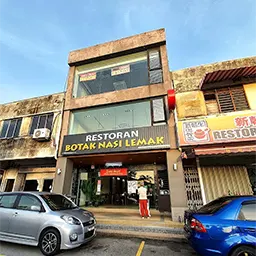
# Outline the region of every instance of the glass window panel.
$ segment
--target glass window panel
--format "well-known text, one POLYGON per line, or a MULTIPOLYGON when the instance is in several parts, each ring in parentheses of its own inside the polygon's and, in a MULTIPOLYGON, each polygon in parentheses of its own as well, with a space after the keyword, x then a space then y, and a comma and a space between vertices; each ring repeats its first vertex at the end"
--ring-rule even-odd
POLYGON ((149 72, 150 82, 152 84, 158 83, 162 83, 163 81, 162 74, 162 70, 160 69, 158 70, 154 70, 149 72))
POLYGON ((16 120, 11 120, 10 123, 7 134, 7 138, 9 138, 13 137, 14 131, 16 124, 16 120))
POLYGON ((154 69, 158 69, 161 68, 160 55, 159 50, 152 50, 150 51, 149 52, 149 66, 150 70, 154 69))
POLYGON ((39 116, 34 116, 32 122, 31 128, 30 131, 30 135, 32 135, 33 134, 35 129, 37 129, 38 125, 38 122, 39 116))
POLYGON ((151 114, 150 101, 143 101, 134 103, 117 105, 108 107, 92 109, 90 110, 74 111, 71 116, 70 123, 71 123, 70 127, 69 134, 77 134, 102 131, 123 129, 130 128, 151 126, 151 114))
POLYGON ((16 126, 15 128, 14 137, 18 137, 19 135, 21 125, 22 119, 17 119, 16 126))
POLYGON ((32 205, 33 206, 36 206, 41 207, 41 203, 40 202, 36 197, 29 195, 23 195, 20 200, 18 204, 17 208, 23 210, 31 210, 32 205))
POLYGON ((4 121, 1 132, 0 138, 5 138, 7 133, 8 125, 9 127, 10 120, 6 120, 8 121, 4 121))
POLYGON ((74 88, 73 95, 75 97, 80 97, 88 95, 97 94, 108 92, 121 90, 140 86, 149 84, 148 75, 147 52, 142 52, 138 53, 120 57, 98 62, 77 67, 76 71, 76 75, 74 88))
POLYGON ((45 128, 46 121, 46 117, 48 116, 44 115, 42 116, 40 116, 38 128, 45 128))
POLYGON ((162 98, 160 99, 155 99, 152 101, 153 109, 153 121, 156 122, 164 121, 165 120, 164 103, 163 99, 162 98))
POLYGON ((47 117, 47 119, 46 128, 50 129, 51 131, 53 119, 53 114, 49 114, 47 117))
POLYGON ((256 215, 255 217, 256 207, 256 203, 249 203, 251 204, 247 204, 243 205, 239 215, 239 219, 241 220, 245 220, 256 221, 256 215))
POLYGON ((8 208, 12 208, 14 205, 15 201, 17 197, 16 195, 3 195, 0 201, 0 207, 8 208))

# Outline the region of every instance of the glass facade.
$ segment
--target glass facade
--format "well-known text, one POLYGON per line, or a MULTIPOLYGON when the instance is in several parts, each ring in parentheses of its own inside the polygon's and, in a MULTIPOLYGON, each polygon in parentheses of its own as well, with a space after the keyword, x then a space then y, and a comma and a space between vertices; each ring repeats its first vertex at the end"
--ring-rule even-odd
POLYGON ((153 50, 146 52, 147 51, 123 56, 80 66, 76 67, 76 71, 74 84, 73 95, 74 98, 120 90, 132 88, 155 83, 162 83, 162 71, 159 50, 153 50))
POLYGON ((83 110, 80 110, 72 112, 71 116, 69 134, 77 134, 95 132, 114 130, 130 128, 146 127, 152 125, 151 104, 150 100, 145 101, 115 105, 83 110))

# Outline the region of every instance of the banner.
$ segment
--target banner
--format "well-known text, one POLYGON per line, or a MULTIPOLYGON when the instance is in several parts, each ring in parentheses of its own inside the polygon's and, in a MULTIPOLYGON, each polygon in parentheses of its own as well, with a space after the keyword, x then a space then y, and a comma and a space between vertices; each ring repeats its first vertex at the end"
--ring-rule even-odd
POLYGON ((133 151, 143 150, 160 149, 170 148, 169 134, 167 125, 161 125, 157 126, 145 127, 133 129, 125 129, 113 131, 99 132, 64 136, 62 148, 62 155, 81 155, 86 154, 105 153, 133 151))
POLYGON ((95 80, 96 78, 96 72, 91 72, 82 74, 79 75, 80 77, 79 81, 84 82, 82 81, 86 81, 95 80))
POLYGON ((121 75, 122 74, 129 73, 130 71, 130 65, 122 65, 124 66, 115 67, 111 69, 111 76, 121 75))
POLYGON ((231 142, 252 141, 256 140, 256 114, 254 111, 253 113, 235 114, 237 113, 231 115, 229 114, 221 116, 208 117, 203 119, 196 119, 185 121, 179 121, 178 124, 179 141, 181 146, 184 146, 198 144, 207 144, 216 143, 231 142))
POLYGON ((101 169, 100 172, 100 177, 113 176, 127 176, 127 168, 112 168, 110 169, 101 169))
POLYGON ((136 181, 127 181, 127 190, 129 195, 132 194, 136 194, 136 192, 138 188, 138 181, 134 180, 136 181))

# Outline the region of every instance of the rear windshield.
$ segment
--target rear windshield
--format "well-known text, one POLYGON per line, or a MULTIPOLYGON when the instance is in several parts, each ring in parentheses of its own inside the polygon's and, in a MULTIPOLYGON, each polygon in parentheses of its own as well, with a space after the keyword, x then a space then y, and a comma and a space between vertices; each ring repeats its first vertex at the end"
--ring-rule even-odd
POLYGON ((77 207, 72 201, 61 195, 53 194, 48 194, 44 195, 40 195, 50 208, 51 210, 56 211, 71 209, 77 208, 77 207))
POLYGON ((232 199, 230 198, 219 198, 205 205, 198 210, 197 213, 206 214, 211 214, 215 213, 227 205, 231 202, 232 202, 232 199))

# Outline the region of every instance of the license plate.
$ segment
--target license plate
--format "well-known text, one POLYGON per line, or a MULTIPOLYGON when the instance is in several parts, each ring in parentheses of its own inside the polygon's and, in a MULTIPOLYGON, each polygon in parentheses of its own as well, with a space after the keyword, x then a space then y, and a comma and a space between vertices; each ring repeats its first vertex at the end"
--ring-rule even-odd
POLYGON ((95 229, 95 227, 90 227, 89 226, 88 231, 91 231, 95 229))

